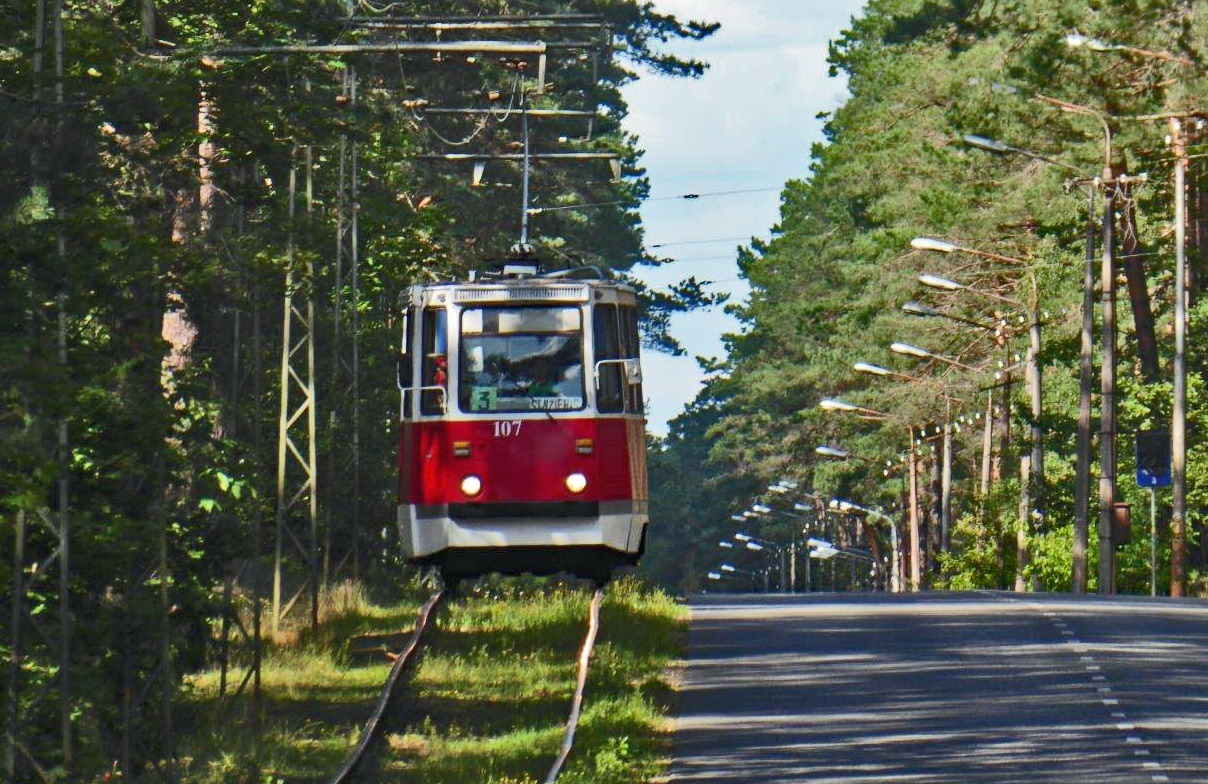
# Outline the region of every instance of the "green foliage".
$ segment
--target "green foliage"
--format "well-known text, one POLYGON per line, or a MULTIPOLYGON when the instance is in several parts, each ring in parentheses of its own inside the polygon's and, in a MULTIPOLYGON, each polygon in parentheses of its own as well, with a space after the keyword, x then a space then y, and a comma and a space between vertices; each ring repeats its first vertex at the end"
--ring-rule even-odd
MULTIPOLYGON (((401 698, 413 707, 406 724, 393 728, 381 780, 439 782, 529 782, 541 780, 556 755, 575 679, 577 652, 584 630, 590 593, 546 578, 492 579, 481 580, 466 598, 450 602, 441 610, 417 671, 401 698)), ((634 579, 622 579, 608 588, 575 749, 563 775, 566 781, 599 784, 648 780, 660 772, 669 693, 665 670, 680 653, 686 612, 666 595, 634 579)), ((261 751, 262 775, 295 779, 328 776, 354 742, 389 667, 372 641, 393 640, 413 623, 416 601, 381 606, 361 599, 328 625, 322 638, 303 648, 270 649, 264 671, 268 732, 261 751)), ((234 727, 222 726, 212 733, 198 732, 189 739, 190 780, 200 782, 248 781, 250 748, 234 727)), ((221 711, 217 698, 218 672, 209 670, 192 675, 187 710, 205 720, 221 711)))
MULTIPOLYGON (((993 370, 1025 353, 1027 313, 1034 305, 1042 313, 1046 516, 1031 535, 1029 577, 1050 590, 1069 589, 1080 341, 1079 336, 1087 199, 1086 184, 1104 170, 1103 130, 1096 113, 1110 116, 1116 173, 1149 173, 1148 184, 1131 191, 1116 213, 1138 215, 1134 225, 1118 220, 1117 239, 1137 245, 1136 264, 1119 264, 1136 300, 1121 286, 1119 298, 1119 493, 1137 511, 1148 504, 1130 483, 1132 431, 1167 426, 1170 420, 1173 227, 1172 164, 1165 113, 1199 112, 1206 72, 1137 51, 1164 52, 1200 63, 1208 46, 1208 17, 1195 5, 1171 0, 1122 5, 1036 0, 989 4, 958 1, 874 0, 830 45, 831 72, 847 76, 850 98, 826 118, 826 142, 814 147, 809 177, 786 183, 773 239, 739 252, 738 263, 752 290, 749 302, 729 306, 742 322, 700 398, 683 416, 685 438, 670 440, 658 461, 674 467, 675 486, 656 485, 658 496, 694 499, 695 532, 676 540, 676 555, 656 569, 672 584, 694 584, 709 564, 677 559, 679 552, 710 548, 721 524, 779 478, 796 479, 802 487, 884 505, 899 496, 898 480, 871 466, 901 459, 908 426, 927 426, 984 412, 993 370), (1006 346, 965 323, 903 315, 901 305, 919 300, 953 316, 986 324, 1006 319, 1006 346), (942 254, 911 250, 910 239, 927 235, 1024 261, 1023 267, 968 253, 942 254), (817 403, 835 396, 891 415, 882 424, 821 412, 817 403), (906 358, 887 350, 894 341, 910 342, 978 369, 972 372, 906 358), (1146 307, 1156 319, 1157 374, 1143 370, 1137 347, 1146 307), (978 134, 1059 162, 1068 168, 1021 155, 995 154, 962 143, 964 134, 978 134), (947 277, 1006 300, 925 289, 917 281, 923 271, 947 277), (874 462, 820 463, 812 448, 836 443, 874 462), (1132 48, 1131 52, 1068 47, 1063 39, 1072 31, 1132 48), (851 366, 859 360, 917 378, 909 383, 857 374, 851 366), (687 429, 701 410, 715 414, 707 430, 687 429), (1082 106, 1063 112, 1037 95, 1082 106), (707 488, 720 486, 742 491, 710 497, 707 488)), ((956 534, 942 572, 952 587, 1012 586, 1018 499, 1006 482, 979 500, 980 424, 956 435, 956 534)), ((1189 350, 1188 511, 1193 538, 1202 532, 1208 500, 1208 457, 1201 434, 1208 360, 1195 337, 1205 326, 1208 246, 1191 231, 1188 252, 1192 284, 1189 350)), ((1011 386, 1012 437, 1002 459, 1007 478, 1029 437, 1027 392, 1021 382, 1011 386)), ((1148 590, 1148 549, 1135 542, 1119 553, 1120 590, 1148 590)), ((1203 187, 1203 165, 1193 157, 1189 179, 1193 193, 1203 187)), ((1097 514, 1092 508, 1090 541, 1093 580, 1097 514)), ((1204 550, 1192 547, 1192 567, 1204 571, 1204 550)), ((934 491, 924 481, 922 507, 934 507, 934 491)), ((1189 226, 1204 221, 1203 206, 1194 204, 1189 226)), ((933 463, 924 455, 924 477, 933 463)))
MULTIPOLYGON (((293 273, 296 301, 313 296, 321 536, 332 569, 350 569, 353 549, 362 572, 387 587, 400 570, 394 541, 378 541, 379 521, 394 517, 397 392, 394 378, 399 296, 417 281, 444 279, 493 265, 517 237, 519 171, 508 163, 491 168, 491 188, 470 188, 463 169, 417 159, 475 131, 472 121, 420 115, 404 104, 417 97, 445 107, 487 107, 490 89, 516 98, 518 72, 497 61, 379 55, 319 56, 217 55, 233 46, 366 41, 376 34, 348 27, 349 4, 336 0, 194 0, 67 3, 59 26, 54 3, 20 0, 0 6, 0 367, 0 548, 11 554, 16 516, 25 520, 24 569, 43 563, 23 607, 49 633, 24 635, 21 699, 54 691, 58 620, 66 599, 74 622, 71 661, 75 766, 63 776, 84 781, 120 760, 121 775, 135 778, 172 756, 169 711, 185 676, 216 658, 229 579, 239 607, 251 579, 265 579, 274 532, 282 304, 287 270, 293 273), (348 238, 351 190, 347 169, 353 147, 357 156, 358 278, 355 300, 347 260, 338 275, 332 257, 339 231, 348 238), (55 530, 62 512, 70 526, 71 582, 67 597, 59 594, 55 530), (361 485, 344 480, 352 421, 360 413, 361 485), (347 368, 354 320, 359 330, 360 397, 354 401, 347 368), (343 78, 349 66, 358 74, 356 102, 347 98, 343 78), (166 314, 177 315, 172 346, 163 334, 166 314), (122 744, 125 729, 143 742, 122 744)), ((678 20, 639 0, 543 0, 531 3, 408 0, 388 7, 397 16, 599 13, 611 23, 618 57, 601 60, 597 81, 591 59, 551 57, 550 90, 533 105, 602 110, 589 135, 578 118, 534 122, 534 146, 549 149, 563 135, 585 150, 618 152, 624 162, 622 183, 611 183, 602 171, 540 165, 534 173, 536 206, 599 204, 534 217, 535 245, 552 266, 596 264, 622 273, 646 261, 637 207, 648 190, 636 138, 626 132, 620 87, 643 70, 692 77, 705 65, 667 53, 665 43, 707 37, 716 26, 678 20)), ((56 703, 47 698, 25 707, 21 733, 33 756, 49 769, 61 761, 56 703)), ((665 332, 665 314, 704 301, 699 285, 647 294, 648 343, 675 347, 665 332)), ((483 152, 511 152, 520 132, 515 113, 486 123, 474 143, 483 152)), ((305 564, 288 551, 286 584, 295 583, 305 564)), ((12 559, 0 558, 0 581, 12 585, 12 559)), ((218 761, 216 770, 241 777, 239 763, 218 761)), ((363 3, 357 12, 375 16, 385 4, 363 3)), ((248 653, 236 629, 236 659, 248 653)))

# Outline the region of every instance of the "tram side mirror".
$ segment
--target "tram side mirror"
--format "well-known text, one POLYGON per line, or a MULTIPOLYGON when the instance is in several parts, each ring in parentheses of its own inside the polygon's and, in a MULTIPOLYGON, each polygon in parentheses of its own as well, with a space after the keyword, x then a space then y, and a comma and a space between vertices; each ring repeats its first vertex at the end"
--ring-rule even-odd
POLYGON ((627 384, 631 386, 635 386, 642 383, 642 373, 640 363, 637 359, 629 359, 624 362, 624 372, 627 384))
POLYGON ((409 355, 405 354, 399 354, 396 367, 397 384, 400 389, 410 388, 412 382, 412 366, 409 355))

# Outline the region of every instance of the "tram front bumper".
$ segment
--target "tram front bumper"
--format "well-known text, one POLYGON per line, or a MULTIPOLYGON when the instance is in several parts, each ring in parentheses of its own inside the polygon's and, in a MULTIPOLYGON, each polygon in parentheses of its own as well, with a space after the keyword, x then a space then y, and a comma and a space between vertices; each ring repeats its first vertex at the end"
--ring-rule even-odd
POLYGON ((641 530, 647 521, 645 514, 635 514, 633 501, 601 502, 598 515, 586 518, 522 518, 455 519, 451 517, 447 506, 398 506, 400 540, 405 556, 411 559, 422 559, 450 549, 504 549, 514 547, 606 547, 622 553, 635 553, 640 543, 641 530))

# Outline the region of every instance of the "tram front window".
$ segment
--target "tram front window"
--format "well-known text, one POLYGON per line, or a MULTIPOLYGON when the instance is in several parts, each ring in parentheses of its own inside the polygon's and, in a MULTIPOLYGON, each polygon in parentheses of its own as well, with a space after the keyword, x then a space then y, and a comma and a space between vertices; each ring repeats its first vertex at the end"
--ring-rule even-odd
POLYGON ((578 307, 484 307, 463 310, 461 318, 461 350, 459 358, 458 400, 461 410, 469 413, 577 410, 585 406, 585 389, 582 347, 582 317, 578 307))

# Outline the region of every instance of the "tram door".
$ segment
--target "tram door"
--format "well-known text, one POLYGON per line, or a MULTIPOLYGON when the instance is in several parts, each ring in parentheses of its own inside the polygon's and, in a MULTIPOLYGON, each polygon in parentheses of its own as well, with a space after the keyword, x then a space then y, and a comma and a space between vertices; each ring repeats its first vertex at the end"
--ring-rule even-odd
POLYGON ((593 326, 595 350, 595 360, 599 369, 599 380, 597 390, 597 411, 603 414, 631 414, 641 416, 644 412, 641 382, 631 383, 632 377, 626 378, 625 364, 614 360, 630 359, 639 360, 639 343, 636 308, 632 306, 604 304, 597 304, 593 311, 593 326))

